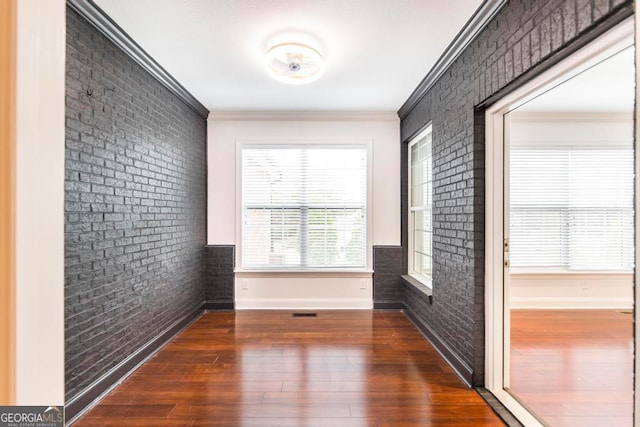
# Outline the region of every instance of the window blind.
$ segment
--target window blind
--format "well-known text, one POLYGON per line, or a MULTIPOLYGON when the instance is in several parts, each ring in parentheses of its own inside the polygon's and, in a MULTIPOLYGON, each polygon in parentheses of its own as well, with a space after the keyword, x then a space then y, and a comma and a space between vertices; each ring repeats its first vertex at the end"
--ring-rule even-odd
POLYGON ((513 268, 540 268, 558 270, 630 270, 633 266, 633 153, 631 149, 620 147, 597 148, 585 146, 558 146, 524 147, 514 146, 510 153, 510 261, 513 268))
POLYGON ((366 264, 367 152, 365 146, 263 146, 242 148, 242 267, 248 269, 287 269, 364 268, 366 264))

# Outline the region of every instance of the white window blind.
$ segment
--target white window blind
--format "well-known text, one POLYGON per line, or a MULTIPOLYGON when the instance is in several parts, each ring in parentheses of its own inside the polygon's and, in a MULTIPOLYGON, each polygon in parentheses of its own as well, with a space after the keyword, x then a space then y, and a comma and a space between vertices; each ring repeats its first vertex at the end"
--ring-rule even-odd
POLYGON ((242 266, 246 269, 311 269, 334 268, 362 268, 366 267, 367 149, 363 146, 291 146, 243 147, 242 152, 242 266))
POLYGON ((633 153, 631 149, 620 147, 597 148, 585 146, 563 146, 523 147, 516 146, 511 148, 510 161, 510 259, 511 267, 538 268, 558 270, 630 270, 633 266, 634 249, 633 244, 633 153))
POLYGON ((410 207, 409 212, 409 250, 410 254, 409 267, 410 276, 429 280, 432 274, 432 204, 433 180, 432 157, 432 141, 431 126, 426 131, 417 136, 409 145, 409 192, 410 207))

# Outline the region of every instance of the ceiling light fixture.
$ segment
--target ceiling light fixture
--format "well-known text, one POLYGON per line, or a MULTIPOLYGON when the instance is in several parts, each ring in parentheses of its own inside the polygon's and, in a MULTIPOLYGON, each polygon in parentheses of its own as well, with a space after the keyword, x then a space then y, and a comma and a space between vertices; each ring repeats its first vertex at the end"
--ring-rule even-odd
POLYGON ((281 82, 291 84, 305 84, 316 80, 322 74, 324 62, 321 54, 311 46, 301 43, 288 42, 275 45, 268 50, 266 58, 266 68, 269 74, 275 79, 281 82))

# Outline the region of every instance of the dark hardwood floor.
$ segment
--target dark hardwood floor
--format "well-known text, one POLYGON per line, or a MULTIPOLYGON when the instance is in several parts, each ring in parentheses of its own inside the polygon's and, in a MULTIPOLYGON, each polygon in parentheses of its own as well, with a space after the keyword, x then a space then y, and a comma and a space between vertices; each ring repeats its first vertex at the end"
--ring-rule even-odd
POLYGON ((291 312, 244 311, 235 313, 207 313, 160 351, 77 422, 73 426, 311 426, 334 427, 357 426, 499 426, 504 425, 476 392, 465 387, 445 362, 401 312, 320 311, 317 318, 291 318, 291 312))
POLYGON ((613 310, 511 310, 511 392, 552 426, 612 426, 619 427, 632 426, 633 406, 633 316, 628 312, 613 310))

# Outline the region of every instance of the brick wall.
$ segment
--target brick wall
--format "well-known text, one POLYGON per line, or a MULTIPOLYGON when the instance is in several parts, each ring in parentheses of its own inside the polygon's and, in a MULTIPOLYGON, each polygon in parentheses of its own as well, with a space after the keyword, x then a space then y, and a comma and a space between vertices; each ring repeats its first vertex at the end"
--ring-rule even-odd
POLYGON ((402 283, 400 276, 403 274, 403 251, 401 246, 373 246, 373 271, 374 269, 373 282, 374 308, 401 308, 404 295, 402 283))
POLYGON ((77 14, 67 10, 65 238, 66 398, 70 399, 172 323, 200 307, 204 298, 204 277, 203 258, 206 235, 206 122, 77 14))
POLYGON ((404 303, 430 327, 474 372, 473 382, 483 384, 484 357, 484 117, 481 106, 538 74, 623 16, 630 16, 633 2, 616 0, 511 0, 441 77, 409 114, 401 121, 402 143, 402 193, 403 245, 406 252, 407 232, 406 226, 407 210, 406 142, 430 121, 433 127, 434 179, 434 241, 433 305, 426 304, 425 295, 407 290, 404 303))
POLYGON ((234 303, 234 290, 235 276, 234 272, 235 264, 235 246, 231 245, 212 245, 206 247, 205 256, 205 269, 206 273, 205 294, 205 308, 209 309, 228 308, 232 308, 234 303))

